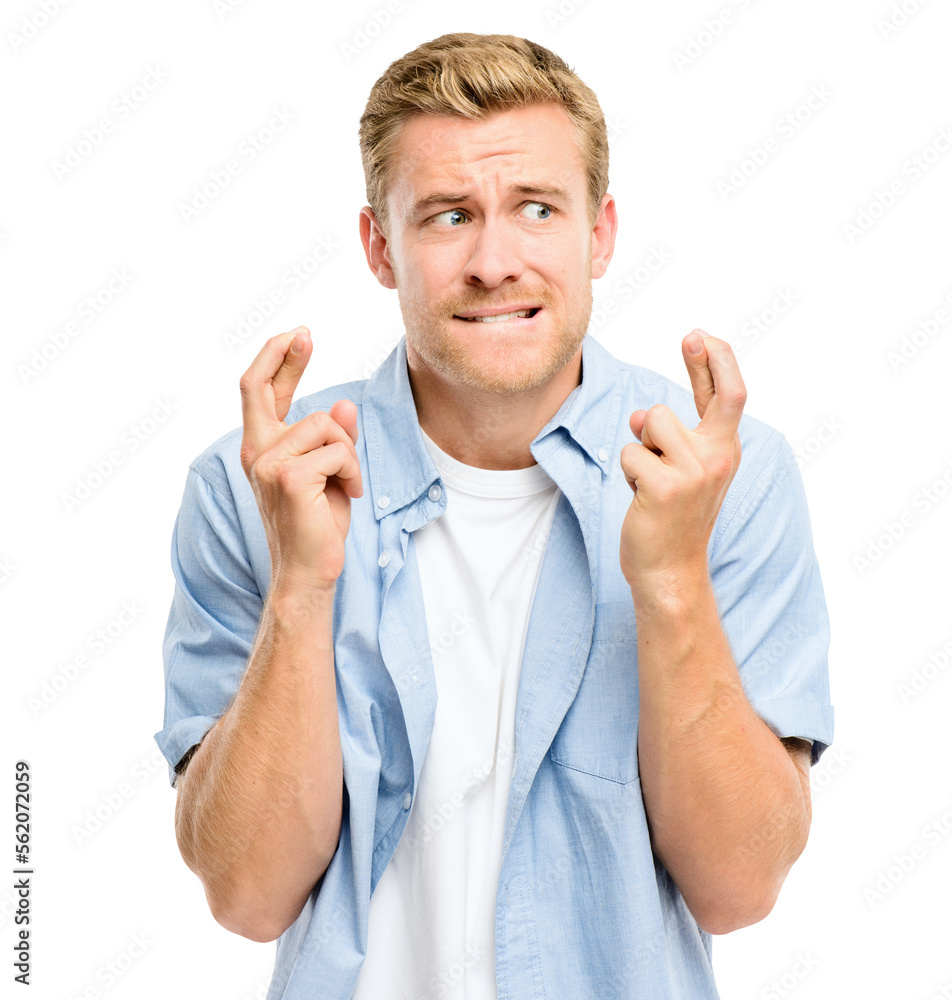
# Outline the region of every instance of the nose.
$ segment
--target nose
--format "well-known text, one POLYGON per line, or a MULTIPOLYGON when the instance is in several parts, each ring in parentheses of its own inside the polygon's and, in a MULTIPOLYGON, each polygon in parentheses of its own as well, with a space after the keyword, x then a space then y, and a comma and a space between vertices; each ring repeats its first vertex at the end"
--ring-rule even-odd
POLYGON ((518 281, 523 273, 524 267, 518 234, 502 220, 485 218, 474 235, 475 241, 472 252, 465 268, 464 277, 468 283, 487 288, 493 288, 518 281))

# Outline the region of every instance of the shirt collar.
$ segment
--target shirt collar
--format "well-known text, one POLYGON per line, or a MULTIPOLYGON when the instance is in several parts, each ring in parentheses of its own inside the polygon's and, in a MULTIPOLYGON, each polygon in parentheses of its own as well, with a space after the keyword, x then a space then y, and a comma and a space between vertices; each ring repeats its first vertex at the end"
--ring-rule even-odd
MULTIPOLYGON (((377 520, 418 500, 439 478, 439 473, 423 441, 408 376, 405 336, 401 338, 396 347, 369 379, 363 397, 363 429, 367 454, 371 499, 377 520)), ((573 390, 553 417, 531 443, 533 454, 538 460, 562 444, 560 431, 564 431, 607 476, 613 459, 612 450, 617 431, 617 413, 622 384, 611 369, 613 359, 607 350, 587 335, 582 344, 582 382, 573 390)))

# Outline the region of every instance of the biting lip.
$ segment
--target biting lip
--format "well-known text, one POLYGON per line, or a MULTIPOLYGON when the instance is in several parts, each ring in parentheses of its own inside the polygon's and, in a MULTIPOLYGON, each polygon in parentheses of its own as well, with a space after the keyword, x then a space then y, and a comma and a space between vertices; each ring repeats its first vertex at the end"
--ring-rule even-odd
POLYGON ((519 319, 531 319, 540 312, 541 307, 526 305, 517 305, 483 309, 463 314, 456 314, 454 318, 469 322, 502 322, 519 319))

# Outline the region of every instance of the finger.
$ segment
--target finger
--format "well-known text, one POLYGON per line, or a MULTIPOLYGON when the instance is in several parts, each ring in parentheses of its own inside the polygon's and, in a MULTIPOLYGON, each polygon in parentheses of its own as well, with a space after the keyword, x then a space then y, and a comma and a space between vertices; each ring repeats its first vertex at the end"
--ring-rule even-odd
POLYGON ((300 329, 268 339, 240 380, 244 434, 244 443, 255 451, 266 446, 274 429, 275 423, 283 419, 276 411, 273 381, 284 364, 291 342, 300 329))
POLYGON ((710 369, 704 331, 697 329, 687 335, 682 342, 682 353, 690 379, 696 407, 699 417, 703 418, 715 391, 714 379, 710 369))
POLYGON ((331 417, 329 413, 318 410, 303 417, 288 427, 273 447, 273 457, 279 461, 299 457, 328 444, 338 442, 344 445, 357 457, 353 439, 347 430, 331 417))
POLYGON ((329 414, 349 435, 355 445, 358 439, 357 418, 357 407, 350 399, 343 399, 337 401, 330 409, 329 414))
POLYGON ((691 433, 670 408, 663 404, 655 404, 646 411, 643 423, 641 439, 643 445, 662 457, 668 463, 687 463, 693 461, 694 452, 688 438, 691 433))
POLYGON ((302 465, 302 474, 312 482, 317 482, 320 478, 338 481, 346 493, 353 498, 360 498, 363 494, 361 470, 356 455, 351 447, 349 448, 341 442, 332 442, 317 449, 296 460, 302 465))
POLYGON ((284 420, 290 408, 295 392, 313 351, 313 343, 307 328, 302 326, 290 332, 291 339, 283 362, 274 376, 272 383, 277 420, 284 420))
POLYGON ((620 464, 628 484, 634 493, 638 492, 638 484, 658 468, 660 459, 657 455, 647 449, 643 444, 629 443, 622 448, 620 454, 620 464))
POLYGON ((646 431, 644 427, 647 411, 642 409, 632 413, 629 420, 629 424, 633 434, 648 450, 653 451, 656 455, 661 455, 661 450, 652 439, 649 431, 646 431))
POLYGON ((709 368, 714 385, 714 393, 696 430, 706 433, 712 433, 727 440, 732 439, 736 434, 746 401, 747 392, 734 354, 728 342, 709 336, 704 341, 709 368))
POLYGON ((291 425, 275 447, 272 458, 277 461, 297 460, 314 455, 331 446, 337 445, 344 449, 348 457, 346 462, 341 461, 337 464, 341 470, 329 473, 340 478, 347 494, 358 498, 363 495, 361 472, 352 435, 327 413, 317 411, 291 425))

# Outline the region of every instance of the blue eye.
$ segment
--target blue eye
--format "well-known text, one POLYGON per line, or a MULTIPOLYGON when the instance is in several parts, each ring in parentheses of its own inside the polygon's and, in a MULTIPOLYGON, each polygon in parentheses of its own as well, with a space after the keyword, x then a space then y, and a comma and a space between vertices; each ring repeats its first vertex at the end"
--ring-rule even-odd
POLYGON ((465 213, 458 209, 452 209, 440 213, 434 217, 433 222, 447 221, 450 226, 456 226, 466 221, 466 217, 465 213))
POLYGON ((529 218, 542 220, 551 217, 551 208, 543 203, 535 202, 530 202, 522 209, 522 214, 529 218))

